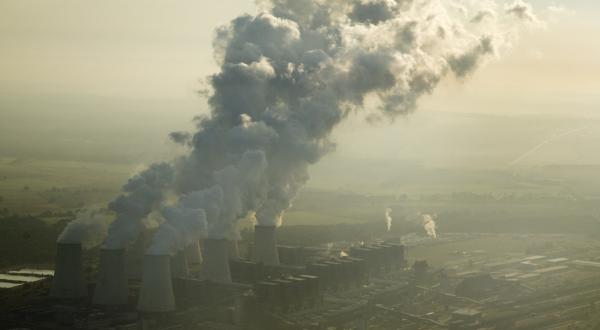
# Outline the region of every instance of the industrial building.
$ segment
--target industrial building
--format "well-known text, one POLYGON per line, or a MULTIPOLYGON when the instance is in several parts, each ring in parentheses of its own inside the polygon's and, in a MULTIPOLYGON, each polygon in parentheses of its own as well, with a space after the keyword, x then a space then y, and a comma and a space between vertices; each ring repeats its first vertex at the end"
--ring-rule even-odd
MULTIPOLYGON (((404 246, 399 236, 365 242, 344 241, 326 246, 301 246, 277 245, 276 228, 256 228, 253 239, 233 243, 226 240, 203 240, 174 255, 146 255, 144 243, 136 242, 128 250, 108 250, 84 251, 77 244, 58 244, 55 270, 21 268, 0 273, 1 325, 9 329, 340 329, 562 329, 556 326, 591 322, 600 298, 600 272, 593 261, 581 260, 578 255, 562 255, 550 251, 548 256, 526 256, 491 260, 482 252, 472 253, 467 264, 458 264, 454 269, 431 266, 413 269, 407 259, 413 246, 404 246), (535 264, 523 267, 524 261, 535 264), (567 277, 578 281, 566 281, 567 277)), ((469 240, 463 236, 448 236, 435 242, 442 249, 445 242, 469 240)))

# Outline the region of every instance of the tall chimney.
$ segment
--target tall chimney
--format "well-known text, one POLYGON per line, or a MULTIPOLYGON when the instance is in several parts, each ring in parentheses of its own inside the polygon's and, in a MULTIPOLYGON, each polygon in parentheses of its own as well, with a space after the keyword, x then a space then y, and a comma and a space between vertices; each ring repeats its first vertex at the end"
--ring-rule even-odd
POLYGON ((188 265, 185 250, 182 250, 177 252, 174 256, 171 257, 171 273, 173 278, 180 278, 188 276, 188 265))
POLYGON ((58 242, 54 277, 50 293, 50 297, 67 299, 80 298, 87 296, 86 284, 83 277, 82 250, 81 244, 59 243, 58 242))
POLYGON ((199 241, 195 241, 195 242, 187 246, 185 250, 187 260, 188 264, 194 265, 198 265, 202 264, 203 260, 199 241))
POLYGON ((96 285, 93 298, 93 303, 98 305, 113 306, 126 305, 128 300, 128 287, 127 276, 125 266, 125 250, 121 249, 116 250, 102 249, 100 256, 100 266, 96 285))
POLYGON ((171 279, 170 262, 170 255, 144 255, 142 280, 137 309, 142 312, 167 312, 175 310, 175 301, 171 279))
POLYGON ((204 261, 202 270, 204 278, 210 280, 217 282, 223 282, 227 283, 231 282, 231 275, 229 265, 229 256, 228 252, 229 242, 225 239, 206 239, 204 242, 204 261))
POLYGON ((263 263, 266 265, 279 265, 279 258, 278 251, 276 245, 276 226, 260 226, 255 226, 254 255, 255 261, 263 263))

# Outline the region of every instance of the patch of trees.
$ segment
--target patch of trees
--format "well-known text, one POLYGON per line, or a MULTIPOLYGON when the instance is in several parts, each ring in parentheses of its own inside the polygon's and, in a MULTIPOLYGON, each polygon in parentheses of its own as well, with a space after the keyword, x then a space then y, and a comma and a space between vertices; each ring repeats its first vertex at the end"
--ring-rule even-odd
POLYGON ((0 217, 0 232, 3 236, 0 240, 0 267, 4 267, 16 265, 39 264, 53 263, 56 250, 55 242, 58 236, 69 220, 64 219, 53 224, 49 224, 35 217, 27 215, 23 216, 19 215, 4 215, 0 217))

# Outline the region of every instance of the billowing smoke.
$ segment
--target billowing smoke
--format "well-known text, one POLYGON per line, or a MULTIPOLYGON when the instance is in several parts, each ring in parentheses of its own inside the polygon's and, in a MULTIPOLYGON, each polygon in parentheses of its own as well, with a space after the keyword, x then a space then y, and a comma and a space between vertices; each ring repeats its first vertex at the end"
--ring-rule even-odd
POLYGON ((392 209, 388 207, 388 208, 385 209, 385 213, 384 213, 386 225, 387 231, 390 232, 392 224, 392 216, 391 218, 392 209))
POLYGON ((534 13, 532 5, 522 0, 515 0, 512 4, 505 6, 506 13, 511 14, 522 20, 524 20, 530 23, 540 24, 541 22, 534 13))
POLYGON ((164 163, 154 164, 142 172, 132 177, 122 188, 123 194, 119 195, 116 199, 109 203, 109 209, 116 214, 116 218, 111 224, 108 230, 108 235, 104 243, 104 247, 108 249, 121 249, 126 248, 128 244, 134 241, 144 227, 143 221, 163 200, 167 190, 172 184, 174 176, 174 172, 171 165, 164 163))
MULTIPOLYGON (((116 212, 117 218, 110 229, 106 247, 122 247, 138 235, 142 219, 164 202, 165 191, 171 188, 179 197, 176 208, 205 210, 208 237, 222 239, 236 234, 236 222, 252 213, 261 226, 278 226, 298 191, 309 180, 308 167, 336 148, 330 137, 332 130, 351 113, 365 109, 365 100, 373 101, 367 116, 371 120, 392 119, 416 109, 419 98, 430 93, 445 76, 467 77, 505 46, 515 22, 506 16, 529 20, 529 9, 509 8, 499 11, 490 2, 423 0, 265 0, 261 2, 261 13, 255 16, 243 15, 217 30, 214 42, 215 57, 221 69, 209 78, 211 90, 208 95, 210 115, 198 118, 196 133, 174 132, 171 139, 191 148, 189 155, 177 159, 172 166, 155 164, 147 171, 133 178, 124 188, 124 194, 110 204, 110 209, 116 212), (490 9, 493 20, 476 19, 480 24, 472 24, 468 14, 490 9)), ((166 230, 180 228, 175 217, 164 223, 166 230)))
MULTIPOLYGON (((507 11, 496 13, 491 7, 471 8, 475 13, 484 11, 497 18, 485 24, 471 24, 465 15, 456 15, 455 7, 438 0, 403 1, 383 0, 357 1, 292 0, 262 1, 262 12, 256 16, 244 15, 217 30, 215 42, 215 56, 222 69, 210 78, 212 90, 209 100, 211 116, 198 121, 198 131, 189 139, 182 133, 172 135, 192 148, 190 156, 180 159, 177 188, 182 193, 207 189, 217 184, 222 170, 238 165, 245 153, 259 150, 265 154, 266 165, 264 173, 255 173, 261 186, 246 190, 246 197, 252 201, 242 207, 237 203, 225 209, 230 214, 208 222, 210 236, 223 236, 238 219, 249 212, 255 212, 258 225, 277 226, 299 190, 308 180, 307 168, 335 148, 329 134, 350 112, 362 109, 366 98, 372 96, 378 99, 378 112, 370 114, 371 118, 391 118, 414 111, 420 97, 432 92, 439 81, 450 72, 461 78, 469 76, 485 61, 495 55, 506 40, 503 32, 509 24, 502 24, 502 17, 514 13, 507 11)), ((238 200, 234 187, 222 196, 238 200)))
POLYGON ((207 225, 205 213, 203 209, 196 209, 190 208, 180 205, 170 206, 162 208, 162 213, 166 221, 161 224, 154 237, 152 243, 147 252, 148 254, 157 255, 173 255, 178 252, 183 250, 189 245, 197 242, 199 238, 205 234, 207 225))
POLYGON ((422 217, 423 228, 424 228, 428 236, 434 239, 437 239, 437 225, 435 221, 435 218, 437 218, 437 215, 423 214, 422 217))
POLYGON ((80 244, 85 248, 91 248, 101 244, 104 239, 105 239, 107 230, 112 220, 112 216, 105 211, 93 209, 86 209, 78 212, 75 219, 67 225, 59 236, 57 240, 58 243, 72 244, 80 244))

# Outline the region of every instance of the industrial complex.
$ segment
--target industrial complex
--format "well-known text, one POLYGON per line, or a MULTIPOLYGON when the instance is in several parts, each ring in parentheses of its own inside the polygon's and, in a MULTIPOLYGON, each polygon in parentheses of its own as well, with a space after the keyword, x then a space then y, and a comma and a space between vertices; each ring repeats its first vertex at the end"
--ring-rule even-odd
POLYGON ((277 245, 276 228, 256 226, 253 240, 236 241, 205 239, 174 255, 145 255, 150 233, 143 234, 128 250, 107 250, 87 251, 77 244, 58 244, 55 269, 22 268, 4 271, 0 276, 1 325, 9 329, 334 329, 592 329, 600 305, 600 262, 593 261, 593 251, 557 244, 546 246, 542 254, 527 253, 512 256, 491 254, 486 251, 446 251, 450 244, 487 237, 482 234, 446 234, 436 239, 395 237, 389 234, 369 242, 342 241, 316 246, 277 245), (436 249, 452 256, 444 267, 429 265, 427 260, 410 259, 410 252, 421 248, 436 249))

